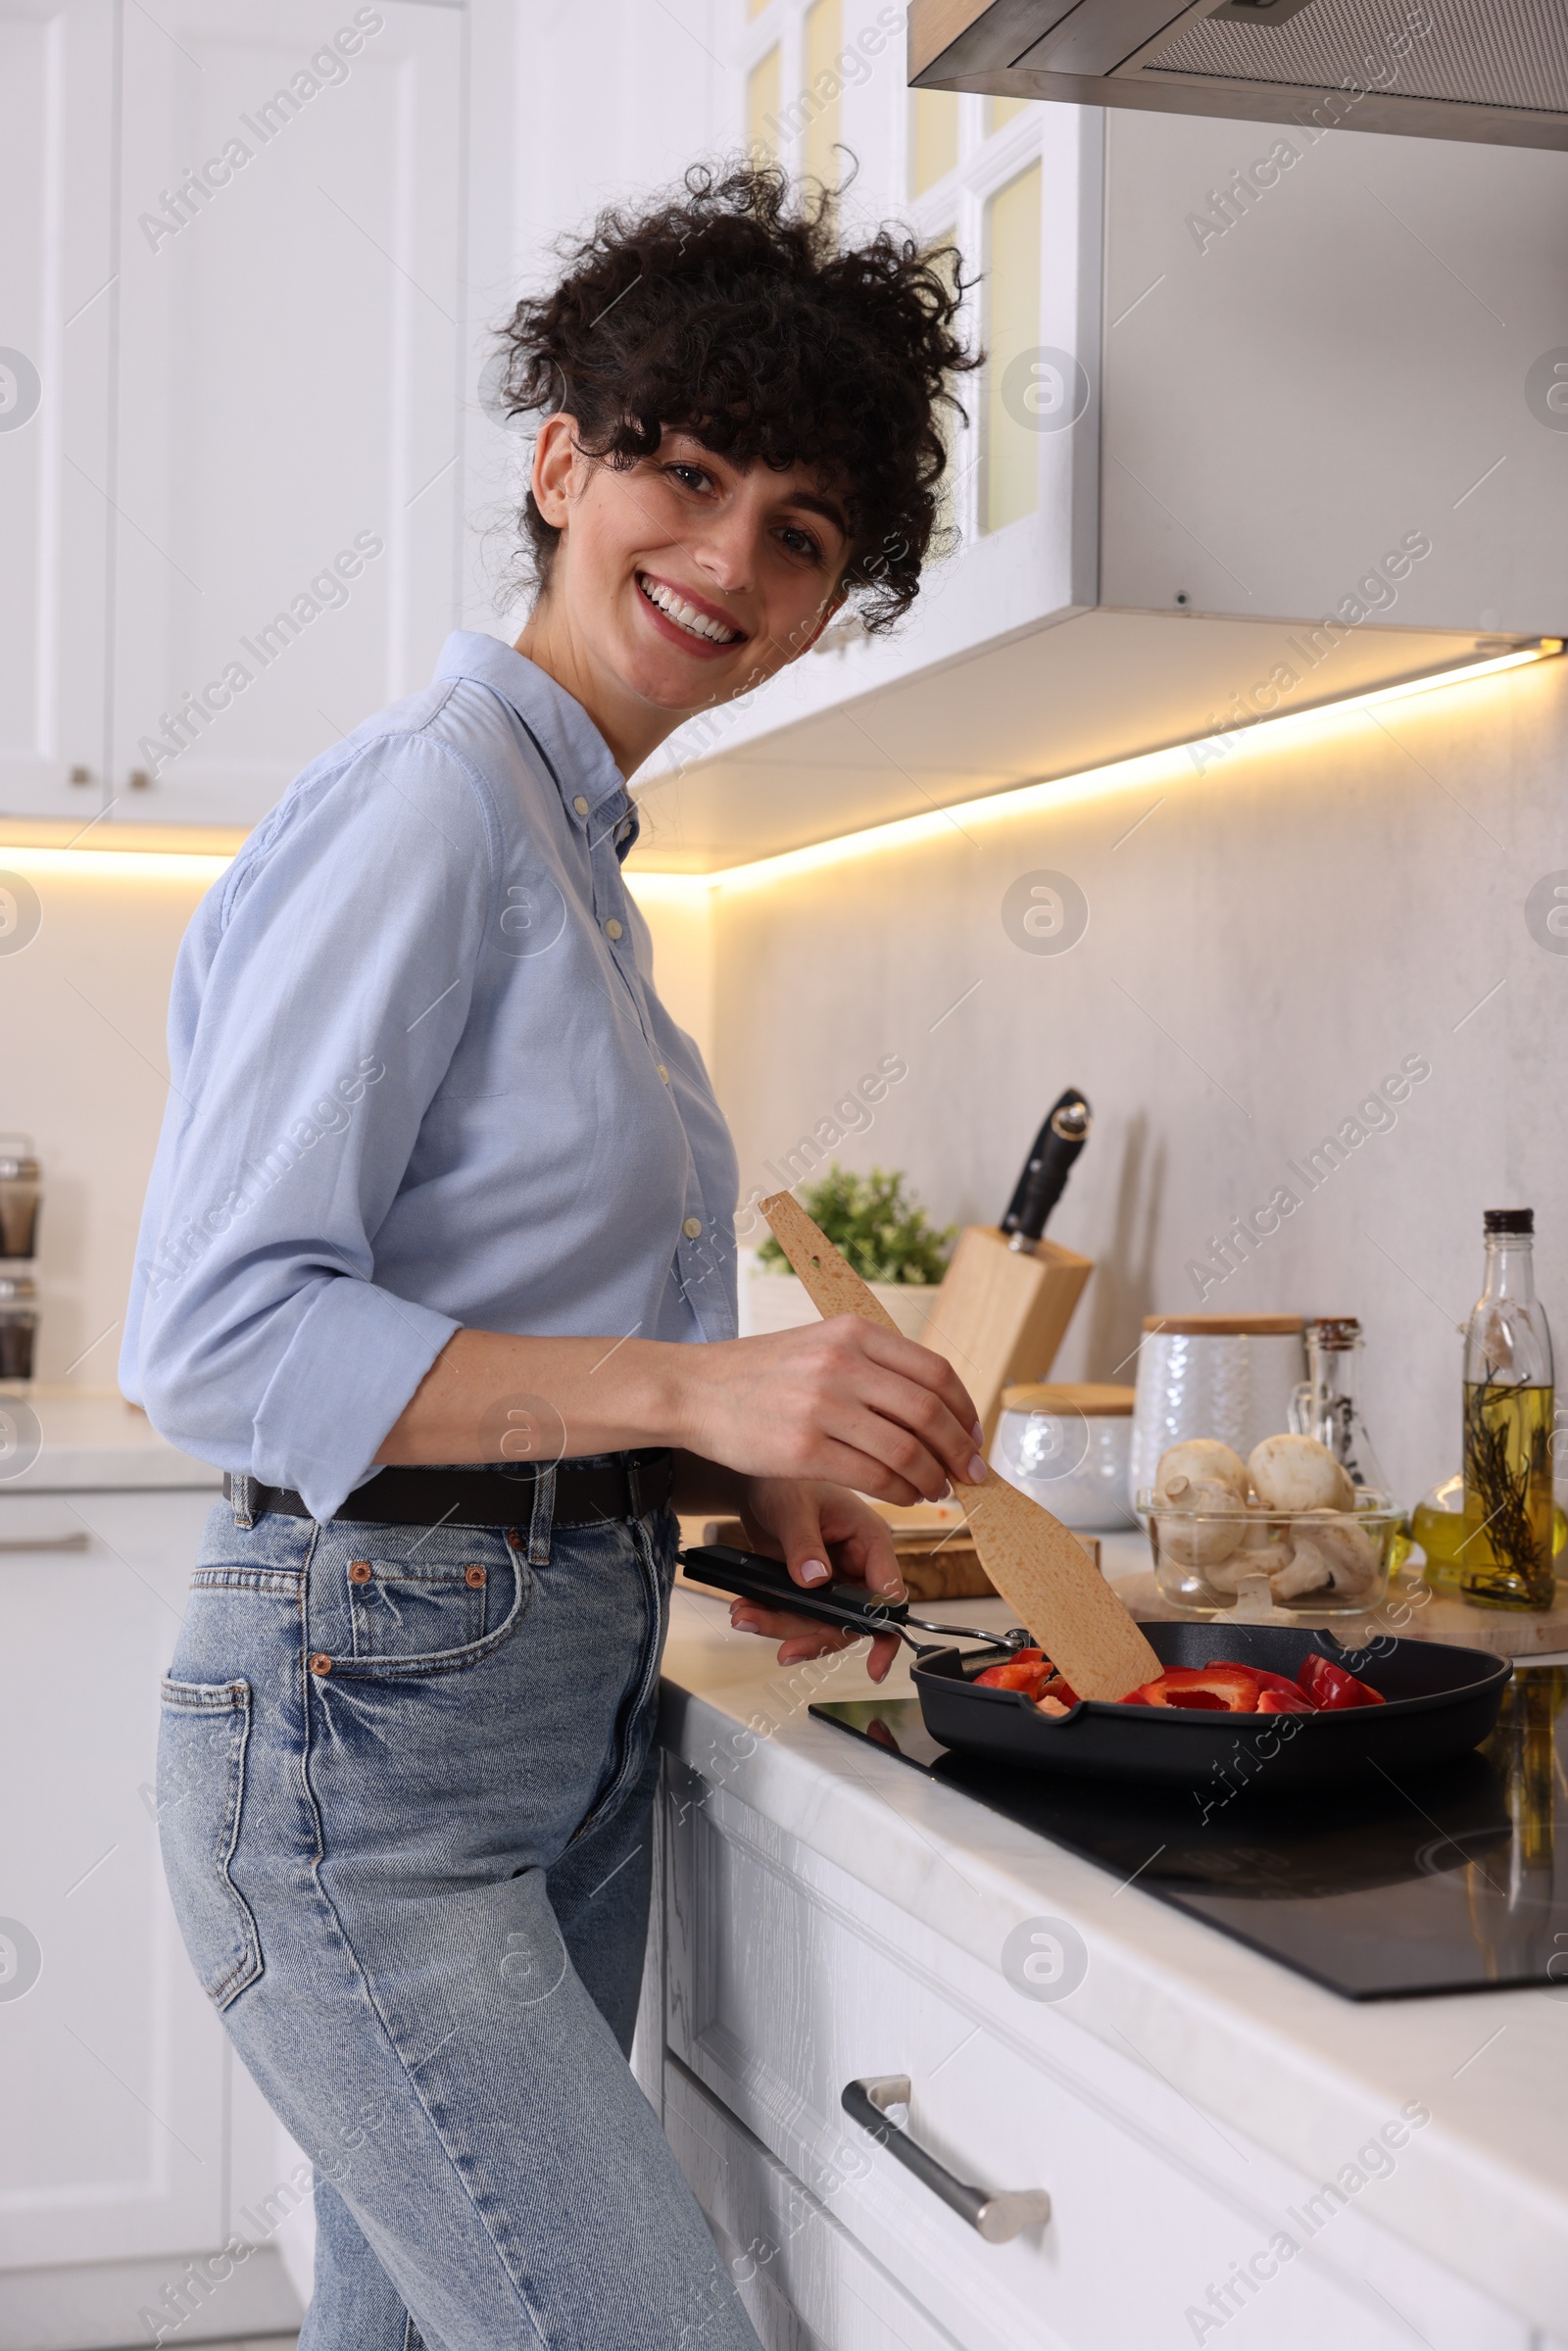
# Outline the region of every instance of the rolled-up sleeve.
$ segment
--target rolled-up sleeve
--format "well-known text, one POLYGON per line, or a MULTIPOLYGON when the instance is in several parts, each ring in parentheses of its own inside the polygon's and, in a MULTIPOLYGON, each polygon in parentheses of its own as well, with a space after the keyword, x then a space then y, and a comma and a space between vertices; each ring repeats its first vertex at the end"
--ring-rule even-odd
POLYGON ((181 951, 170 1015, 172 1090, 140 1236, 121 1382, 168 1439, 203 1460, 300 1491, 316 1515, 328 1516, 372 1471, 377 1448, 458 1324, 376 1282, 375 1234, 413 1169, 420 1126, 464 1030, 500 871, 495 814, 479 776, 449 747, 422 735, 392 736, 362 746, 313 793, 293 797, 206 902, 181 951))

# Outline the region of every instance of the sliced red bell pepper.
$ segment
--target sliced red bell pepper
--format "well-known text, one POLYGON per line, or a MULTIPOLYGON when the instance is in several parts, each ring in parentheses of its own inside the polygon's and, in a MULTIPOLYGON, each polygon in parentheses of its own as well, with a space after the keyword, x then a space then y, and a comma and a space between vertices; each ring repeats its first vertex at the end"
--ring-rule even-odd
POLYGON ((1263 1690, 1297 1695, 1300 1695, 1300 1686, 1297 1680, 1257 1668, 1250 1668, 1263 1690))
POLYGON ((1037 1686, 1043 1686, 1048 1670, 1043 1662, 1010 1661, 987 1669, 975 1677, 976 1686, 998 1689, 1033 1690, 1037 1686))
POLYGON ((1037 1696, 1054 1670, 1043 1651, 1037 1648, 1026 1648, 1018 1651, 1006 1661, 984 1670, 974 1678, 978 1686, 1023 1690, 1032 1697, 1037 1696))
POLYGON ((1313 1707, 1323 1711, 1341 1710, 1385 1702, 1382 1694, 1319 1652, 1305 1659, 1298 1678, 1298 1686, 1313 1707))
POLYGON ((1266 1688, 1260 1691, 1256 1712, 1260 1715, 1312 1712, 1319 1710, 1298 1690, 1287 1684, 1283 1689, 1266 1688))
POLYGON ((1192 1668, 1169 1668, 1152 1681, 1128 1693, 1121 1702, 1207 1711, 1256 1712, 1260 1691, 1259 1677, 1249 1667, 1214 1660, 1206 1666, 1192 1668))

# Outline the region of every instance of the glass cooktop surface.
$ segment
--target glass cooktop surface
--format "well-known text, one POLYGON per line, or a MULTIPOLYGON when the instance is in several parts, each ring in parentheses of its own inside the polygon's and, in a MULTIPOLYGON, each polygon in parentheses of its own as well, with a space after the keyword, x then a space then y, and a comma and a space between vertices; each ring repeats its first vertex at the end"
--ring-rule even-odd
POLYGON ((813 1704, 811 1714, 1191 1915, 1347 1997, 1370 1999, 1530 1984, 1568 1985, 1568 1666, 1517 1666, 1496 1729, 1475 1753, 1371 1792, 1364 1781, 1282 1799, 1243 1788, 1200 1819, 1194 1795, 1031 1772, 947 1750, 926 1732, 917 1697, 813 1704))

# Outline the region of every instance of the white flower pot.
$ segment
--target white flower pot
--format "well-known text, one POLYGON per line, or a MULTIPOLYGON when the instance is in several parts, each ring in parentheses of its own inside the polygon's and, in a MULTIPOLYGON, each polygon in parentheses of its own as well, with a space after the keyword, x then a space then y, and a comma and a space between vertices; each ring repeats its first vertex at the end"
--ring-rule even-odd
MULTIPOLYGON (((807 1326, 819 1319, 816 1309, 796 1275, 752 1267, 742 1288, 741 1334, 758 1335, 807 1326)), ((925 1324, 940 1293, 940 1285, 872 1283, 869 1288, 905 1335, 917 1341, 922 1340, 925 1324)))

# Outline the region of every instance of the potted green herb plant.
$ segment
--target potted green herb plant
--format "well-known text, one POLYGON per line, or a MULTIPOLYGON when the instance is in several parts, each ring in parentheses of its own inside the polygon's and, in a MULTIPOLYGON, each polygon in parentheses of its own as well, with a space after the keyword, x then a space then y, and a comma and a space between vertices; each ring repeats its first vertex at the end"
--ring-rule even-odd
MULTIPOLYGON (((956 1227, 936 1228, 916 1203, 902 1172, 875 1168, 861 1177, 834 1163, 817 1182, 800 1187, 800 1202, 874 1293, 906 1337, 921 1338, 956 1236, 956 1227)), ((777 1242, 769 1235, 760 1248, 749 1289, 749 1328, 757 1333, 808 1325, 816 1318, 815 1309, 791 1269, 777 1242)))

